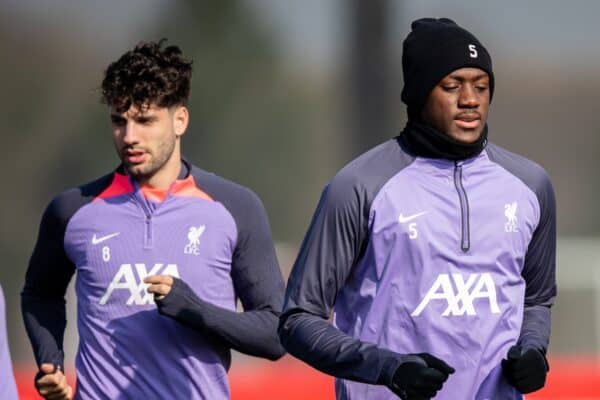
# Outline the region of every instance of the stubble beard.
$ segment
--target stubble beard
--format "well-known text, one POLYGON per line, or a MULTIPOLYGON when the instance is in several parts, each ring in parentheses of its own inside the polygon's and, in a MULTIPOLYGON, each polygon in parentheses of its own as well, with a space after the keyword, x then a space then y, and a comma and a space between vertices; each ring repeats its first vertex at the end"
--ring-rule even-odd
POLYGON ((176 139, 162 141, 157 148, 156 152, 152 153, 148 152, 150 156, 150 160, 145 163, 136 165, 128 164, 123 160, 127 173, 137 181, 146 181, 153 177, 153 176, 165 166, 170 159, 174 151, 176 139))

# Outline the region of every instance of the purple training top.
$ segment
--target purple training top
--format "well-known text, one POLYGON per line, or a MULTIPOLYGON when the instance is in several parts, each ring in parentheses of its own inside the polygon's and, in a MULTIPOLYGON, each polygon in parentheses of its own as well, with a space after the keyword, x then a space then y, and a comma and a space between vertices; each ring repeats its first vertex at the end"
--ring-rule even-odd
POLYGON ((549 335, 550 307, 555 296, 555 216, 553 191, 546 173, 536 164, 490 143, 477 157, 458 162, 410 156, 395 139, 374 148, 349 164, 336 176, 324 192, 289 280, 280 330, 282 341, 288 351, 319 369, 336 376, 337 399, 397 399, 387 387, 404 354, 427 352, 443 360, 456 369, 435 399, 520 399, 522 395, 503 378, 500 363, 514 343, 546 351, 549 335), (325 322, 333 310, 334 327, 325 322))
MULTIPOLYGON (((60 320, 59 305, 53 304, 50 311, 38 303, 52 289, 44 280, 59 281, 58 287, 65 287, 75 270, 78 307, 77 322, 80 340, 76 358, 77 384, 76 399, 161 398, 202 399, 229 399, 227 372, 230 362, 230 348, 268 357, 267 347, 280 348, 276 333, 277 318, 283 293, 283 283, 276 259, 265 212, 259 199, 247 189, 184 163, 181 177, 172 185, 164 199, 143 191, 129 178, 118 171, 89 185, 61 195, 54 200, 43 219, 38 242, 31 261, 23 294, 23 311, 38 363, 49 362, 62 363, 62 334, 65 325, 55 326, 46 315, 50 312, 54 319, 60 320), (184 310, 184 314, 200 314, 200 320, 194 329, 159 313, 143 279, 154 274, 167 274, 181 279, 190 287, 196 297, 194 309, 184 310), (244 305, 245 313, 235 313, 238 296, 244 305)), ((52 300, 64 295, 64 290, 54 292, 52 300)))

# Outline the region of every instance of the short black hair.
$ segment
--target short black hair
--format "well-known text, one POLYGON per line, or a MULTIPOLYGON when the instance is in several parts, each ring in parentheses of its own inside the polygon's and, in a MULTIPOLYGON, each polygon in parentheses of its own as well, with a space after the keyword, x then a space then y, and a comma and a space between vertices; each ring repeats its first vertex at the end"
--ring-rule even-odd
POLYGON ((173 45, 162 48, 167 39, 162 39, 157 42, 139 42, 134 49, 125 53, 116 61, 110 64, 106 70, 102 84, 102 102, 114 108, 121 113, 126 111, 133 105, 141 110, 153 104, 162 107, 170 107, 178 105, 186 105, 189 97, 192 71, 192 61, 183 58, 182 52, 178 46, 173 45))

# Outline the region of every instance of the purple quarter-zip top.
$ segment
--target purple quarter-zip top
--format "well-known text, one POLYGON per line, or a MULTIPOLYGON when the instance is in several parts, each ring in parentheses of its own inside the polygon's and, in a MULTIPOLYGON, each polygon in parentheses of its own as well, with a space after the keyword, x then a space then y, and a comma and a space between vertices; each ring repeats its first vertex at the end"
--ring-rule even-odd
POLYGON ((31 259, 23 295, 23 314, 37 361, 62 365, 62 335, 64 331, 64 292, 72 274, 76 271, 77 323, 80 341, 76 357, 77 399, 126 398, 229 399, 227 372, 230 364, 230 347, 254 355, 273 357, 281 352, 276 333, 277 314, 281 307, 283 285, 264 208, 257 196, 247 189, 182 162, 182 174, 162 199, 144 191, 130 178, 118 171, 92 183, 64 193, 52 202, 43 217, 37 244, 31 259), (153 296, 146 291, 145 276, 162 274, 180 278, 193 292, 193 297, 184 305, 182 318, 173 318, 159 314, 153 296), (236 312, 236 302, 239 298, 246 312, 236 312))
POLYGON ((503 378, 500 365, 509 348, 520 340, 522 345, 546 350, 549 333, 549 315, 547 311, 556 293, 554 274, 554 202, 551 185, 544 171, 533 163, 490 143, 477 157, 458 162, 409 156, 395 138, 375 148, 348 164, 325 189, 289 280, 280 330, 282 341, 289 352, 335 377, 337 399, 396 399, 395 395, 387 388, 404 354, 429 353, 443 360, 456 369, 435 399, 520 399, 521 395, 503 378), (523 313, 538 313, 536 326, 523 325, 523 313), (334 327, 326 321, 332 311, 334 327))

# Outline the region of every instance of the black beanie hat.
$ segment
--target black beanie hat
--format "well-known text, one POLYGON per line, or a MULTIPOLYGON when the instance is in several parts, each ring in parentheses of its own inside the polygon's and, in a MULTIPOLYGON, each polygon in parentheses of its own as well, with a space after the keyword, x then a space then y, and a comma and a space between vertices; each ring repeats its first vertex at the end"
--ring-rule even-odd
POLYGON ((452 20, 445 18, 423 18, 414 21, 411 25, 412 30, 404 41, 402 61, 404 80, 404 87, 402 93, 402 100, 408 107, 409 119, 419 120, 421 111, 431 91, 440 81, 444 77, 453 71, 465 67, 477 67, 488 73, 490 86, 490 102, 494 91, 494 78, 492 67, 491 57, 485 48, 474 35, 459 26, 452 20))

